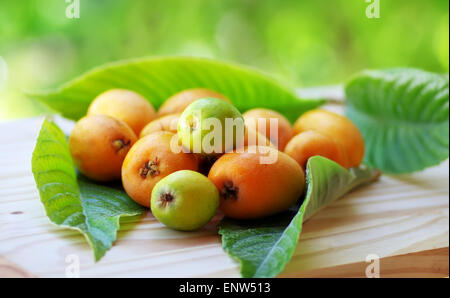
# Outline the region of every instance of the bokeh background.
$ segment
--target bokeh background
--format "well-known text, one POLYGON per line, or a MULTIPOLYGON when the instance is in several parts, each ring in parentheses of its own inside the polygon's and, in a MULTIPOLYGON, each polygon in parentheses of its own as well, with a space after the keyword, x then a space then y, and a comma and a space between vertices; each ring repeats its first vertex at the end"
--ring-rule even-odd
POLYGON ((366 18, 367 0, 132 0, 80 0, 80 19, 70 19, 66 17, 67 0, 0 0, 0 121, 15 118, 26 117, 45 112, 45 108, 25 96, 23 90, 45 89, 57 86, 91 68, 107 62, 123 59, 156 55, 176 55, 209 57, 241 63, 256 67, 293 86, 312 86, 341 83, 354 73, 362 69, 401 66, 417 67, 436 72, 449 72, 449 0, 380 0, 381 7, 379 20, 366 18))

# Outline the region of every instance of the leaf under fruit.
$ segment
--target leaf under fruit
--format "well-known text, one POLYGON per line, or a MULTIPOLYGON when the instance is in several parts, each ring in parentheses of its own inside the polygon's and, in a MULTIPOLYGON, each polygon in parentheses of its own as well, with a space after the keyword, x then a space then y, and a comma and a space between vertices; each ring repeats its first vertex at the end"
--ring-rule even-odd
POLYGON ((120 216, 133 216, 143 214, 145 209, 137 204, 122 191, 113 188, 92 183, 85 178, 77 175, 69 150, 65 135, 55 123, 45 120, 42 125, 32 157, 32 170, 41 199, 50 221, 59 226, 76 230, 83 234, 93 249, 96 262, 100 259, 111 247, 117 236, 117 232, 120 226, 120 216))
POLYGON ((309 159, 307 166, 307 191, 302 204, 283 213, 267 218, 243 221, 224 218, 219 227, 219 232, 222 236, 222 244, 224 249, 235 259, 240 263, 242 277, 273 277, 280 273, 291 258, 297 245, 302 229, 303 222, 309 218, 319 210, 336 200, 349 191, 360 185, 371 182, 378 178, 379 172, 363 167, 347 170, 334 162, 320 156, 316 156, 309 159))

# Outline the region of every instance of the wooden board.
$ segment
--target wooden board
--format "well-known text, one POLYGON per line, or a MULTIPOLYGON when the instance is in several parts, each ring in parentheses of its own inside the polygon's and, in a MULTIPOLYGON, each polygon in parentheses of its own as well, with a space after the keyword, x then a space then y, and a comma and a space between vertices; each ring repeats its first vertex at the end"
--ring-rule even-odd
MULTIPOLYGON (((238 265, 223 252, 215 226, 218 218, 202 230, 188 233, 169 230, 155 220, 151 214, 124 220, 116 243, 100 262, 94 264, 92 252, 83 237, 76 232, 62 229, 50 224, 41 205, 31 172, 31 155, 42 118, 0 123, 0 215, 0 277, 65 277, 75 265, 74 260, 79 260, 81 277, 239 277, 238 265)), ((378 182, 356 190, 323 210, 306 222, 294 256, 281 275, 285 277, 364 277, 367 268, 366 257, 374 254, 380 257, 380 277, 412 276, 437 277, 449 276, 449 161, 441 165, 421 173, 396 177, 382 176, 378 182)), ((70 124, 62 123, 62 127, 69 128, 70 124)))

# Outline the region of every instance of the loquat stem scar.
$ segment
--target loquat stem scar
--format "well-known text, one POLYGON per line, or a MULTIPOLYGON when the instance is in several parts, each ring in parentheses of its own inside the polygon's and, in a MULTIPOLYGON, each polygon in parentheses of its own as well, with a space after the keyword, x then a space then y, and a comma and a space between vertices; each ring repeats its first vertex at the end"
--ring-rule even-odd
POLYGON ((139 173, 140 176, 145 179, 145 178, 158 176, 160 173, 159 167, 160 161, 158 157, 157 157, 152 161, 147 161, 140 170, 139 173))
POLYGON ((116 152, 119 152, 126 148, 130 146, 131 142, 131 140, 119 139, 112 141, 112 145, 116 152))
POLYGON ((223 187, 221 190, 221 197, 224 199, 228 199, 237 200, 238 196, 239 189, 238 187, 234 185, 232 181, 226 181, 223 183, 223 187))
POLYGON ((171 202, 175 199, 174 198, 173 195, 166 193, 165 193, 160 196, 161 207, 162 206, 164 208, 171 202))

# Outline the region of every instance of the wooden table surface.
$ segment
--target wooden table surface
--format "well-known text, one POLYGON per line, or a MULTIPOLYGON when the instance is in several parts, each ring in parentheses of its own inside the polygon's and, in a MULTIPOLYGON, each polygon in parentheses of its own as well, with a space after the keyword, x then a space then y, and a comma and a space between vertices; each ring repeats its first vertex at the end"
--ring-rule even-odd
MULTIPOLYGON (((205 228, 196 232, 177 232, 168 229, 156 221, 150 213, 138 218, 123 219, 117 242, 100 262, 94 263, 92 252, 84 238, 76 232, 59 228, 50 223, 40 202, 31 171, 31 155, 42 118, 31 119, 0 123, 0 216, 0 277, 24 276, 47 277, 65 277, 74 264, 73 260, 79 260, 81 277, 239 277, 239 266, 222 250, 221 243, 216 231, 217 218, 205 228)), ((285 277, 364 277, 368 264, 365 258, 370 255, 379 255, 380 277, 443 277, 449 275, 449 161, 441 165, 416 174, 396 177, 382 176, 379 181, 354 191, 326 208, 306 222, 294 256, 281 275, 285 277)), ((65 128, 69 129, 68 123, 63 123, 65 128)))

